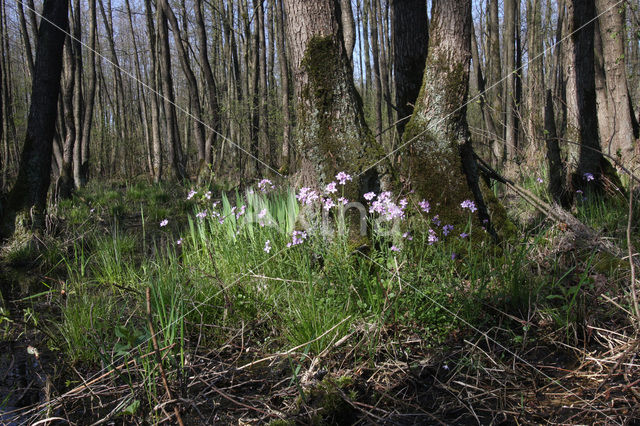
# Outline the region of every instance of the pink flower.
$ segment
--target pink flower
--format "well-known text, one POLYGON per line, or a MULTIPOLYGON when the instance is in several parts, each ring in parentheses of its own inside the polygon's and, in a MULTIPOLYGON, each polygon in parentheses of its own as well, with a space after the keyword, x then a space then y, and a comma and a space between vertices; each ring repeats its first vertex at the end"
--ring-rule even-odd
POLYGON ((351 181, 352 179, 352 177, 348 174, 342 171, 343 172, 339 172, 335 177, 341 185, 345 185, 347 181, 351 181))
POLYGON ((160 222, 160 227, 163 227, 167 225, 168 223, 168 219, 165 219, 160 222))
POLYGON ((328 211, 333 207, 336 205, 332 198, 326 198, 323 204, 324 204, 323 208, 327 211, 328 211))
POLYGON ((368 201, 370 201, 377 196, 376 195, 374 192, 367 192, 369 193, 366 193, 362 196, 368 201))
POLYGON ((426 213, 429 213, 430 209, 430 203, 427 201, 423 199, 419 204, 420 208, 426 213))
POLYGON ((335 193, 337 190, 336 185, 337 185, 335 181, 334 181, 330 183, 325 187, 325 192, 328 193, 335 193))
POLYGON ((271 250, 271 245, 270 240, 267 240, 263 249, 266 253, 269 253, 271 250))
POLYGON ((390 249, 391 251, 398 252, 400 251, 400 249, 394 245, 392 245, 390 249))

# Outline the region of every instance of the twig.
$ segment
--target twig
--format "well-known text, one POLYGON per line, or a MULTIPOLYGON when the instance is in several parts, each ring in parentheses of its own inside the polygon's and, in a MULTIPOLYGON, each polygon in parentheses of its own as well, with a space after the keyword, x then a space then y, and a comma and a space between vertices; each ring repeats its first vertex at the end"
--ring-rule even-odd
MULTIPOLYGON (((149 329, 151 335, 152 343, 157 362, 161 375, 162 381, 168 396, 170 400, 174 399, 170 390, 164 369, 162 362, 162 359, 155 332, 153 326, 151 310, 150 293, 150 288, 146 286, 146 301, 147 313, 149 329)), ((174 404, 174 412, 179 425, 184 426, 180 413, 178 406, 174 404)))

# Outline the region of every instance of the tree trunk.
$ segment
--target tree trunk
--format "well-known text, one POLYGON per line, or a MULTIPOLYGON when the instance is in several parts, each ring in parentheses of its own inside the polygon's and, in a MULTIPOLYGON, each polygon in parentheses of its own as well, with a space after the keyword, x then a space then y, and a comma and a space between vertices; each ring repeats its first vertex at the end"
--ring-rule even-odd
POLYGON ((74 185, 77 189, 83 185, 83 180, 81 175, 82 149, 82 143, 83 129, 85 125, 84 120, 84 104, 82 80, 83 72, 83 68, 81 38, 82 34, 81 27, 81 19, 80 0, 74 0, 72 28, 74 38, 71 44, 74 63, 74 81, 73 104, 73 114, 75 131, 73 151, 73 175, 74 185))
POLYGON ((217 87, 211 66, 209 62, 206 32, 202 12, 202 0, 196 0, 195 8, 196 24, 200 54, 199 55, 201 68, 203 72, 206 85, 209 104, 211 111, 211 126, 212 130, 211 135, 207 138, 205 146, 205 155, 204 159, 206 167, 212 165, 212 151, 217 144, 218 133, 220 133, 220 122, 218 98, 217 87))
POLYGON ((595 16, 595 5, 594 0, 568 0, 567 5, 567 12, 568 34, 572 34, 567 41, 569 48, 571 66, 566 71, 571 74, 569 80, 573 82, 573 90, 567 90, 568 116, 574 119, 580 144, 578 165, 571 178, 573 189, 583 189, 587 187, 598 188, 603 184, 602 176, 605 175, 610 178, 615 178, 610 163, 602 156, 600 142, 598 136, 598 120, 597 116, 594 63, 594 25, 592 21, 595 16))
POLYGON ((378 34, 378 27, 377 23, 378 19, 376 3, 377 3, 381 0, 369 0, 371 9, 369 12, 369 27, 371 31, 371 43, 373 62, 373 72, 371 78, 373 79, 374 93, 375 127, 375 132, 377 141, 381 146, 382 138, 383 121, 382 116, 382 96, 383 98, 382 83, 380 73, 380 59, 379 61, 380 52, 378 34))
POLYGON ((429 35, 426 2, 422 0, 394 0, 392 4, 392 17, 391 21, 393 53, 393 62, 395 93, 395 101, 398 111, 397 118, 398 122, 397 127, 398 134, 401 138, 405 127, 413 111, 413 106, 419 93, 426 60, 429 35))
POLYGON ((533 167, 537 167, 541 159, 540 155, 542 146, 541 142, 544 140, 542 133, 543 123, 543 109, 545 104, 544 89, 544 79, 543 46, 542 33, 543 29, 542 24, 542 11, 541 0, 527 0, 527 26, 528 30, 527 37, 529 60, 527 75, 527 93, 526 98, 528 113, 528 118, 526 122, 528 140, 525 147, 525 155, 528 166, 533 167))
POLYGON ((43 17, 38 33, 38 44, 34 66, 31 102, 27 124, 27 130, 20 161, 18 176, 9 196, 8 205, 1 223, 4 228, 3 236, 11 236, 16 229, 41 228, 44 224, 44 216, 46 209, 46 198, 50 182, 52 143, 54 132, 62 66, 62 53, 65 36, 59 29, 68 30, 68 1, 44 0, 43 17))
POLYGON ((290 156, 291 132, 292 125, 291 121, 290 100, 290 91, 288 53, 285 48, 285 30, 283 20, 282 0, 277 0, 275 9, 277 32, 277 43, 281 82, 281 96, 283 119, 283 136, 281 162, 279 173, 286 174, 291 170, 290 156))
POLYGON ((516 69, 516 32, 519 32, 519 28, 516 28, 517 15, 519 15, 519 0, 505 0, 505 28, 504 39, 505 59, 504 63, 506 76, 505 95, 505 116, 506 126, 505 140, 506 148, 506 161, 512 161, 516 160, 516 151, 518 147, 518 137, 517 88, 518 71, 516 69))
POLYGON ((488 38, 487 71, 487 84, 491 88, 489 92, 489 106, 496 120, 496 128, 499 138, 496 138, 492 147, 492 164, 496 166, 501 163, 504 157, 504 122, 502 101, 503 97, 502 70, 501 61, 500 36, 499 29, 500 27, 498 9, 498 0, 489 0, 488 6, 487 21, 488 38))
MULTIPOLYGON (((298 119, 297 132, 302 160, 302 178, 305 185, 319 187, 332 181, 337 172, 350 171, 355 174, 369 166, 373 156, 373 138, 364 120, 361 100, 354 86, 351 66, 344 47, 336 0, 284 0, 284 7, 287 20, 286 27, 294 75, 296 97, 298 98, 298 119)), ((377 188, 377 173, 372 170, 361 176, 357 175, 345 188, 345 197, 353 201, 360 200, 362 194, 377 188)))
POLYGON ((340 0, 340 5, 342 26, 344 43, 347 55, 351 64, 353 64, 353 52, 356 40, 355 27, 353 12, 351 5, 351 0, 340 0))
POLYGON ((150 96, 152 145, 153 153, 153 174, 154 182, 159 183, 162 178, 163 167, 162 158, 162 146, 160 138, 160 101, 157 95, 158 87, 157 78, 159 71, 159 67, 157 57, 156 31, 153 22, 153 14, 150 0, 145 0, 145 12, 147 31, 149 35, 149 53, 151 62, 148 79, 151 90, 150 96))
POLYGON ((167 22, 167 13, 165 10, 165 1, 162 0, 158 2, 157 11, 157 22, 158 38, 160 58, 160 79, 162 86, 166 124, 167 142, 167 153, 168 161, 175 178, 181 180, 186 178, 177 120, 171 63, 167 22))
POLYGON ((64 140, 62 148, 62 165, 57 183, 56 182, 57 191, 56 195, 63 199, 70 198, 74 187, 72 172, 73 151, 76 137, 73 103, 73 99, 75 83, 75 60, 74 62, 70 38, 68 36, 65 40, 63 52, 63 73, 61 93, 62 108, 60 108, 61 114, 63 118, 62 123, 61 130, 64 140))
POLYGON ((565 173, 565 166, 562 160, 556 128, 552 92, 549 88, 546 96, 544 116, 545 139, 547 155, 547 163, 549 171, 549 176, 548 189, 555 202, 567 209, 570 205, 571 199, 570 195, 565 189, 565 184, 566 180, 565 173))
POLYGON ((489 225, 490 217, 483 193, 490 194, 487 189, 481 190, 476 161, 473 151, 466 118, 466 104, 468 93, 471 52, 471 0, 433 0, 429 45, 422 87, 411 119, 405 129, 403 141, 409 144, 402 170, 405 178, 412 186, 418 197, 428 200, 440 216, 442 223, 464 228, 467 216, 460 206, 465 199, 474 200, 478 210, 478 217, 489 225))
POLYGON ((198 165, 205 161, 205 135, 202 117, 202 110, 197 81, 190 64, 188 52, 188 47, 178 25, 178 23, 174 13, 166 0, 160 0, 161 6, 167 18, 174 35, 175 45, 177 48, 181 66, 186 78, 189 95, 189 100, 190 112, 193 117, 188 120, 192 122, 194 137, 198 155, 198 165))
POLYGON ((601 141, 604 152, 617 158, 622 164, 627 166, 637 163, 636 145, 637 131, 633 126, 634 114, 630 98, 624 59, 625 55, 624 34, 624 6, 616 6, 618 1, 610 0, 596 0, 596 12, 599 16, 599 34, 596 34, 596 39, 600 38, 600 45, 602 56, 606 90, 598 96, 606 95, 606 101, 598 102, 599 110, 601 106, 607 106, 607 115, 608 129, 601 125, 601 141))

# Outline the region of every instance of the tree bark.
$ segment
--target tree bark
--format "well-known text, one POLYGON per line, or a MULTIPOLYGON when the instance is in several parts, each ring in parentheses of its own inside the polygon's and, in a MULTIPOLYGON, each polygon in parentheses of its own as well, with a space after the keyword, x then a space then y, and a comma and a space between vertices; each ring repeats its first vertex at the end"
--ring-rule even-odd
POLYGON ((276 8, 275 12, 276 16, 277 36, 277 43, 281 83, 281 96, 283 119, 283 136, 281 160, 279 173, 286 174, 291 170, 291 155, 290 151, 291 147, 291 131, 292 125, 291 121, 290 100, 291 92, 289 78, 288 52, 286 51, 284 39, 285 37, 285 31, 283 17, 282 0, 276 0, 276 8))
POLYGON ((487 83, 491 89, 489 93, 489 106, 496 120, 496 128, 499 138, 496 138, 492 147, 492 163, 495 167, 502 162, 505 152, 504 139, 504 122, 502 101, 503 97, 502 70, 501 60, 500 35, 499 31, 500 26, 498 8, 498 0, 489 0, 488 4, 487 23, 488 38, 487 71, 487 83))
POLYGON ((566 71, 571 74, 569 80, 573 82, 573 90, 567 90, 568 116, 574 119, 580 144, 578 165, 570 180, 574 189, 596 188, 601 187, 603 183, 602 176, 605 175, 610 178, 616 179, 610 163, 603 157, 599 140, 598 121, 596 103, 594 55, 594 25, 592 21, 595 16, 595 5, 594 0, 568 0, 567 5, 567 12, 568 34, 572 34, 568 39, 570 67, 566 71), (593 180, 589 178, 589 174, 593 176, 593 180))
POLYGON ((186 176, 177 120, 171 63, 167 22, 167 13, 165 10, 166 1, 162 0, 158 2, 157 11, 157 24, 160 62, 160 79, 162 86, 164 104, 167 139, 167 153, 168 161, 174 176, 173 177, 179 180, 186 178, 186 176))
MULTIPOLYGON (((337 0, 284 0, 287 21, 286 26, 295 83, 295 93, 298 100, 298 115, 297 132, 302 163, 301 168, 302 180, 305 185, 318 187, 332 181, 337 172, 350 171, 355 174, 364 169, 373 161, 373 137, 365 123, 361 100, 354 86, 351 66, 344 47, 337 0)), ((361 199, 361 195, 378 187, 376 170, 371 170, 361 176, 357 175, 345 188, 345 197, 353 201, 361 199)))
POLYGON ((353 12, 351 5, 351 0, 340 0, 341 17, 344 43, 347 55, 351 64, 353 64, 353 52, 356 40, 355 27, 353 12))
POLYGON ((598 105, 599 111, 606 106, 606 114, 597 114, 607 118, 608 126, 604 127, 601 119, 600 137, 604 152, 617 158, 623 165, 628 166, 637 162, 637 154, 635 150, 637 144, 636 140, 638 136, 637 131, 634 127, 634 113, 630 97, 625 64, 624 25, 624 6, 616 6, 618 2, 611 0, 595 0, 596 12, 599 16, 599 32, 596 36, 601 42, 596 51, 596 57, 601 51, 604 76, 604 91, 598 90, 598 105))
POLYGON ((210 166, 212 163, 212 150, 217 146, 217 142, 218 133, 221 131, 218 98, 218 93, 216 83, 211 66, 209 62, 207 40, 206 33, 202 11, 202 0, 196 0, 195 8, 196 24, 199 47, 200 53, 199 52, 200 64, 204 75, 211 114, 211 123, 212 131, 209 137, 207 137, 205 147, 205 155, 204 159, 205 165, 210 166))
POLYGON ((413 111, 413 106, 419 93, 426 60, 429 36, 426 2, 422 0, 396 0, 391 3, 392 11, 391 28, 392 34, 394 82, 395 86, 395 102, 398 110, 397 117, 398 122, 397 127, 398 134, 401 138, 406 124, 413 111))
MULTIPOLYGON (((429 45, 422 87, 411 119, 405 129, 403 141, 409 144, 402 170, 405 180, 411 184, 418 198, 427 199, 440 216, 443 224, 465 227, 467 215, 459 206, 465 199, 474 200, 478 210, 478 216, 491 231, 489 213, 481 187, 466 118, 466 103, 468 95, 471 48, 471 0, 433 0, 429 45)), ((485 190, 486 195, 491 191, 485 190)))
POLYGON ((45 0, 43 7, 43 18, 38 33, 38 46, 35 59, 31 101, 24 144, 21 156, 18 177, 10 193, 7 209, 1 222, 4 229, 2 235, 10 236, 17 229, 41 228, 44 224, 44 216, 46 209, 46 198, 50 182, 52 143, 54 132, 62 66, 62 53, 65 36, 59 29, 68 30, 68 1, 45 0))
POLYGON ((196 78, 191 66, 188 53, 188 46, 181 32, 176 18, 174 13, 166 0, 160 0, 159 3, 167 18, 172 31, 174 35, 175 45, 178 51, 178 55, 182 69, 187 81, 187 86, 189 94, 189 100, 190 112, 194 117, 189 119, 192 123, 195 143, 198 155, 198 166, 205 161, 205 135, 202 117, 202 109, 200 101, 199 91, 196 78))

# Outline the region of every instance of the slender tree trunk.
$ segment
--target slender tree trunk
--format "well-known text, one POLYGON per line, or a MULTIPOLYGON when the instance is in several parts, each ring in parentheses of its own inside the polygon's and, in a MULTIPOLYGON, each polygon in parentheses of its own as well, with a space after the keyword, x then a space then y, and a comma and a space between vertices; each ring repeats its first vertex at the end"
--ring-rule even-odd
POLYGON ((74 63, 74 81, 73 104, 73 114, 75 131, 73 153, 73 178, 75 187, 80 188, 83 184, 83 179, 81 171, 82 155, 83 129, 85 125, 84 120, 84 104, 82 80, 83 74, 83 68, 81 39, 82 35, 81 26, 81 19, 80 0, 74 0, 72 28, 74 38, 71 44, 74 63))
POLYGON ((75 65, 70 38, 66 37, 64 45, 63 58, 63 73, 61 94, 62 108, 60 109, 63 118, 62 122, 64 138, 62 153, 63 162, 57 184, 57 196, 66 199, 70 197, 74 188, 72 169, 73 152, 76 134, 73 103, 73 99, 75 83, 75 65))
POLYGON ((506 131, 505 135, 506 151, 506 160, 511 161, 516 160, 518 144, 518 119, 517 104, 518 100, 517 91, 517 82, 516 59, 516 34, 519 30, 516 25, 519 12, 519 0, 505 0, 505 31, 504 38, 506 82, 504 100, 505 98, 506 131))
POLYGON ((492 114, 487 101, 486 84, 480 62, 477 39, 476 38, 475 31, 472 30, 472 61, 475 66, 475 74, 477 81, 477 86, 479 94, 479 101, 484 123, 486 124, 488 146, 493 147, 502 138, 498 133, 492 114))
POLYGON ((291 121, 290 100, 291 92, 289 78, 288 54, 285 47, 285 31, 283 19, 282 0, 276 0, 276 11, 277 41, 281 83, 281 96, 283 120, 283 136, 281 162, 279 172, 286 175, 291 169, 291 137, 292 119, 291 121))
POLYGON ((353 64, 353 52, 356 40, 354 16, 351 4, 351 0, 340 0, 340 5, 342 26, 345 49, 348 57, 351 64, 353 64))
POLYGON ((370 10, 369 6, 370 2, 376 0, 363 0, 362 33, 362 38, 364 43, 365 81, 364 101, 370 100, 372 82, 373 78, 371 70, 369 28, 369 18, 370 10))
POLYGON ((258 91, 259 101, 258 108, 258 112, 260 116, 259 127, 259 149, 266 164, 273 166, 276 162, 275 154, 272 149, 269 136, 268 115, 268 98, 267 75, 266 44, 264 18, 264 4, 265 0, 259 0, 257 11, 258 50, 259 54, 257 71, 259 72, 258 91))
POLYGON ((153 152, 153 174, 154 182, 159 183, 162 178, 163 167, 162 158, 162 146, 160 138, 160 101, 158 98, 157 93, 159 86, 157 76, 159 72, 159 67, 157 57, 157 53, 156 32, 153 21, 153 14, 150 0, 145 0, 145 12, 147 31, 149 38, 149 53, 151 61, 148 78, 151 91, 150 96, 152 148, 153 152))
POLYGON ((24 45, 25 53, 26 58, 30 75, 33 75, 34 65, 33 55, 29 33, 27 29, 26 20, 22 0, 17 2, 21 33, 24 45))
POLYGON ((186 78, 189 95, 189 106, 190 112, 193 117, 190 121, 192 122, 194 137, 198 155, 198 166, 205 161, 205 135, 202 117, 202 108, 200 102, 199 91, 196 78, 191 66, 188 53, 188 47, 184 37, 183 37, 174 13, 166 0, 160 0, 161 6, 167 18, 174 35, 175 45, 177 48, 181 66, 186 78))
POLYGON ((570 205, 571 199, 570 195, 565 189, 565 184, 566 180, 565 173, 565 165, 562 160, 556 128, 552 92, 549 88, 546 96, 544 116, 545 137, 547 156, 547 163, 549 171, 549 176, 548 189, 555 202, 567 209, 570 205))
POLYGON ((376 125, 376 137, 378 144, 382 144, 382 131, 383 127, 382 108, 382 99, 383 95, 382 84, 380 73, 380 64, 379 55, 380 53, 378 35, 378 27, 377 23, 378 17, 376 4, 381 0, 369 0, 371 9, 369 11, 369 25, 371 32, 371 43, 373 62, 373 71, 372 76, 374 88, 374 105, 376 125))

